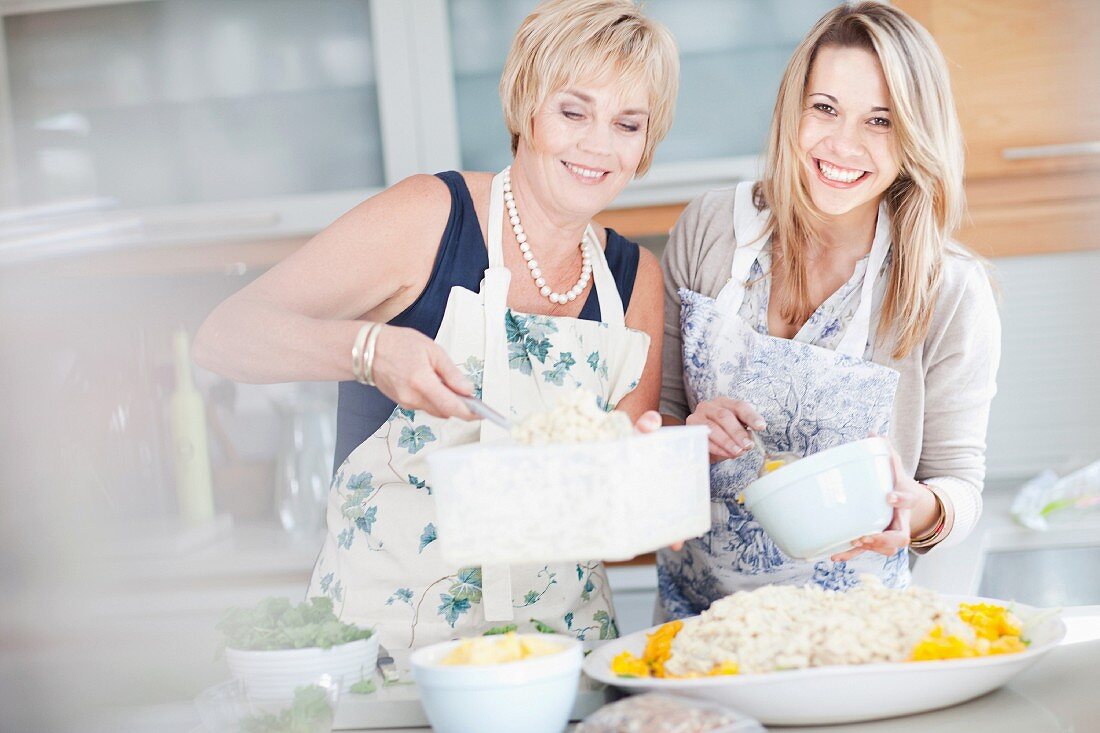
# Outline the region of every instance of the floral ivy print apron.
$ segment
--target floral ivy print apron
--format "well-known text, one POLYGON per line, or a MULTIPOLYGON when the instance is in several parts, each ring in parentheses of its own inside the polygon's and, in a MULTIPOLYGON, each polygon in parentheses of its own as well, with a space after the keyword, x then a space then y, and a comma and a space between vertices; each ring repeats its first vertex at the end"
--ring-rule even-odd
MULTIPOLYGON (((445 447, 507 439, 507 434, 487 421, 444 420, 397 406, 385 424, 356 448, 338 469, 330 489, 325 542, 314 569, 308 594, 329 596, 343 620, 375 628, 383 644, 395 648, 423 646, 434 642, 479 634, 496 625, 515 623, 523 630, 538 622, 586 641, 618 636, 606 574, 601 562, 524 566, 452 567, 441 559, 436 544, 435 507, 425 455, 445 447)), ((511 276, 504 264, 502 245, 503 199, 502 177, 493 179, 488 224, 488 266, 478 294, 461 287, 452 288, 436 340, 474 384, 476 395, 515 421, 534 411, 550 409, 560 393, 581 387, 596 394, 601 406, 609 410, 638 385, 649 347, 649 335, 626 327, 622 302, 602 250, 590 226, 586 232, 593 249, 593 279, 603 322, 517 313, 505 305, 511 276)))
MULTIPOLYGON (((899 373, 865 359, 870 329, 873 291, 877 276, 888 264, 890 220, 881 206, 870 255, 859 262, 851 280, 822 304, 792 340, 767 335, 769 251, 764 249, 767 211, 757 211, 752 198, 753 182, 742 182, 736 189, 734 219, 736 243, 745 243, 734 254, 730 279, 715 299, 681 288, 684 379, 690 410, 701 402, 723 396, 746 401, 755 407, 768 425, 761 437, 769 451, 791 451, 804 456, 875 433, 887 435, 899 373)), ((795 560, 784 555, 754 518, 735 498, 757 476, 763 460, 757 450, 711 466, 712 528, 705 536, 688 541, 680 552, 664 549, 658 552, 658 620, 697 615, 717 599, 734 592, 770 584, 816 584, 828 589, 846 589, 856 584, 861 573, 877 574, 890 587, 905 587, 910 582, 906 549, 890 557, 866 552, 847 562, 795 560)))

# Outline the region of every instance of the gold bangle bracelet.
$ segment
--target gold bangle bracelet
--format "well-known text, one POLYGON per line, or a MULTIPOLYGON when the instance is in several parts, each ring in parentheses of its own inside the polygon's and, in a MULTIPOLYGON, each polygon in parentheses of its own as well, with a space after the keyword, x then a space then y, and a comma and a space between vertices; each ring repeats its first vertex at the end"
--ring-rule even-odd
POLYGON ((365 322, 360 328, 353 343, 351 355, 352 363, 352 374, 356 381, 363 383, 362 377, 364 365, 365 345, 369 334, 372 328, 375 324, 372 322, 365 322))
POLYGON ((376 386, 373 376, 373 369, 376 347, 376 343, 384 324, 378 323, 374 323, 366 339, 363 363, 362 383, 372 386, 376 386))
POLYGON ((945 517, 944 507, 938 497, 932 491, 936 505, 937 513, 928 530, 917 536, 911 537, 911 543, 917 546, 931 539, 940 529, 945 517))
POLYGON ((911 540, 910 547, 919 550, 927 550, 942 541, 950 532, 953 526, 953 512, 949 509, 947 501, 940 491, 932 485, 921 483, 932 492, 936 499, 939 510, 936 521, 932 524, 932 529, 923 536, 911 540))

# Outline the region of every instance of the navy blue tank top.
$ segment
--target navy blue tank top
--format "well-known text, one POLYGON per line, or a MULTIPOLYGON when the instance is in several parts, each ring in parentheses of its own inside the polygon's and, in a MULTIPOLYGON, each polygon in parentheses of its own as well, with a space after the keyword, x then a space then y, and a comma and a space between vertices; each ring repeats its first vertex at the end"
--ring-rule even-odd
MULTIPOLYGON (((448 220, 429 280, 420 296, 409 307, 389 321, 390 325, 414 328, 430 338, 435 338, 441 324, 451 288, 461 286, 477 293, 488 263, 487 249, 469 190, 461 174, 453 171, 436 174, 450 189, 452 203, 448 220)), ((376 389, 351 380, 339 383, 336 446, 334 461, 334 471, 356 447, 373 434, 393 412, 395 403, 376 389)), ((639 262, 639 246, 607 228, 605 255, 625 309, 630 301, 639 262)), ((598 297, 593 286, 579 315, 581 319, 601 321, 598 297)))

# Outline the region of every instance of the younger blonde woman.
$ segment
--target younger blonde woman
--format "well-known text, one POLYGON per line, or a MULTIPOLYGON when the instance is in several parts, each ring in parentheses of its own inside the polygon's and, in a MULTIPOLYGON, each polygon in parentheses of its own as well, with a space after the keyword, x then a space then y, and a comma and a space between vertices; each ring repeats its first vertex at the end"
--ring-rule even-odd
POLYGON ((661 409, 667 423, 705 424, 711 428, 713 529, 703 537, 659 554, 659 615, 677 617, 697 613, 727 593, 770 583, 814 584, 843 590, 869 572, 898 588, 909 583, 907 548, 926 549, 958 542, 970 532, 980 514, 986 426, 999 358, 999 319, 984 265, 951 240, 964 210, 962 143, 944 59, 927 32, 901 11, 876 1, 838 6, 819 21, 796 50, 782 79, 769 139, 763 180, 708 193, 692 203, 677 222, 665 253, 666 318, 661 409), (783 555, 735 497, 756 474, 761 461, 746 430, 759 430, 768 449, 809 454, 872 434, 888 435, 895 449, 894 519, 885 532, 859 540, 853 548, 817 562, 796 561, 783 555))

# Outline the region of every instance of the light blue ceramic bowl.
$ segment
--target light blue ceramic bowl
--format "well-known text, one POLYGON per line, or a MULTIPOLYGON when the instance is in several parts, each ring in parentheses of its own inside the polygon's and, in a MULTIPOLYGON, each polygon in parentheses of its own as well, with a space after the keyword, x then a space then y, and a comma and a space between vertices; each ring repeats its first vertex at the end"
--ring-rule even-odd
POLYGON ((743 490, 744 504, 784 554, 802 560, 819 559, 850 548, 853 541, 865 535, 881 532, 889 525, 894 510, 885 500, 894 483, 889 442, 876 437, 841 445, 788 464, 756 480, 743 490))
POLYGON ((439 663, 460 641, 443 642, 414 651, 410 659, 424 709, 434 731, 438 733, 562 733, 566 727, 577 695, 583 656, 581 644, 574 638, 562 635, 538 634, 539 640, 561 645, 561 652, 510 663, 482 665, 444 665, 439 663))

